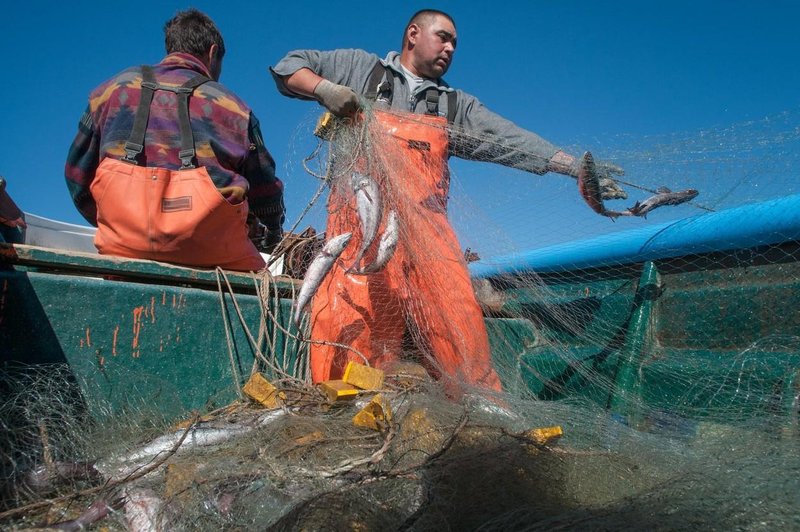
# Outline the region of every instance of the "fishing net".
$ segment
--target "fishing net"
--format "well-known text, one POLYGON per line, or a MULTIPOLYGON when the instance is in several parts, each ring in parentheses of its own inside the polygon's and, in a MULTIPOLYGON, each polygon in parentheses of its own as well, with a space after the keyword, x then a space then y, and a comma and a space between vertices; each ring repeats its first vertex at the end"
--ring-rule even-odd
MULTIPOLYGON (((294 325, 288 306, 304 297, 303 289, 283 290, 265 273, 255 296, 263 305, 262 332, 282 337, 264 343, 254 366, 275 388, 270 408, 246 399, 221 409, 177 420, 158 415, 155 405, 131 402, 89 415, 74 396, 88 387, 65 369, 4 376, 3 437, 3 524, 20 528, 105 516, 94 525, 111 529, 228 530, 565 530, 800 529, 800 313, 796 312, 798 234, 791 209, 800 154, 800 116, 793 111, 764 119, 705 131, 637 138, 593 138, 578 145, 627 169, 619 181, 629 198, 605 203, 619 212, 667 187, 701 191, 691 202, 655 208, 645 217, 602 218, 585 206, 572 177, 538 176, 493 165, 451 161, 451 175, 435 165, 436 138, 446 131, 451 141, 480 146, 487 157, 525 158, 493 138, 474 138, 447 125, 406 116, 383 118, 375 111, 356 123, 330 124, 319 133, 326 138, 303 164, 320 190, 294 226, 325 227, 324 237, 310 231, 284 244, 294 276, 318 274, 318 286, 294 325), (315 371, 338 380, 349 361, 381 368, 386 375, 378 390, 356 389, 349 400, 338 400, 310 382, 315 371), (316 261, 323 243, 348 232, 353 236, 324 269, 316 261), (374 406, 377 392, 384 408, 371 426, 353 423, 356 415, 374 406), (709 217, 735 229, 703 240, 709 217), (418 128, 439 130, 416 138, 405 133, 418 128), (472 259, 472 279, 461 277, 472 259), (471 320, 475 307, 484 318, 471 320)), ((310 121, 296 152, 312 152, 310 121)))

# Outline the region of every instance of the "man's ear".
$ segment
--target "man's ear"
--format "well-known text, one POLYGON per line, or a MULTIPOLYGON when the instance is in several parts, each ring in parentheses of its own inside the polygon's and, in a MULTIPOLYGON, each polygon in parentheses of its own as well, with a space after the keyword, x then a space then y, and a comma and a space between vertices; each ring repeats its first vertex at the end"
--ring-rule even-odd
POLYGON ((209 66, 209 68, 212 63, 212 62, 217 56, 219 49, 217 44, 212 44, 208 52, 208 56, 206 59, 209 66))
POLYGON ((407 36, 407 40, 409 48, 411 48, 415 45, 416 39, 422 29, 415 23, 409 26, 407 36))

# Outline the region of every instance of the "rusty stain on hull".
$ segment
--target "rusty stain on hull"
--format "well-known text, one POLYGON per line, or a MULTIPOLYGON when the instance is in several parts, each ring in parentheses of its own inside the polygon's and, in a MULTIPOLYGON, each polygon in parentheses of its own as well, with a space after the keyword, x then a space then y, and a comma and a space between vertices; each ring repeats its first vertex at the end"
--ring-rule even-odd
POLYGON ((133 351, 132 356, 137 359, 140 355, 139 350, 139 336, 142 324, 142 315, 146 313, 146 309, 144 306, 140 306, 133 309, 133 332, 132 347, 133 351))

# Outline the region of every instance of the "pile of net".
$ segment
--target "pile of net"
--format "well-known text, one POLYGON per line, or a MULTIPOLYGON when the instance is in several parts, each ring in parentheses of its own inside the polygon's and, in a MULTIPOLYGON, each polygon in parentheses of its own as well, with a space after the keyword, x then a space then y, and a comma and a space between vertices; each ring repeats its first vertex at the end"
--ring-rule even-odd
POLYGON ((3 528, 52 527, 77 530, 80 523, 110 530, 274 530, 593 529, 788 529, 798 527, 797 485, 800 468, 797 427, 782 417, 765 413, 723 424, 713 420, 692 424, 675 416, 651 416, 648 430, 635 429, 611 418, 602 406, 579 401, 544 402, 516 397, 468 394, 455 401, 431 380, 403 371, 388 375, 382 394, 393 415, 376 429, 355 425, 352 417, 374 397, 374 391, 333 406, 314 388, 283 387, 284 406, 268 410, 254 403, 241 403, 176 425, 138 419, 131 413, 115 422, 95 423, 63 408, 71 403, 52 373, 20 382, 15 403, 4 405, 3 432, 4 465, 16 464, 16 469, 4 470, 3 528))

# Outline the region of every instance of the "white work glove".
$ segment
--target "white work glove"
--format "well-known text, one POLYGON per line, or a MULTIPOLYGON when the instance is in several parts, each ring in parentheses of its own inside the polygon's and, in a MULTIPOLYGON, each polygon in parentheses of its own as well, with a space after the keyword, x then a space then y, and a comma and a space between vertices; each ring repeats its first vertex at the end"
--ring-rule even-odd
POLYGON ((348 117, 354 115, 360 107, 360 100, 358 95, 351 88, 333 83, 328 80, 324 79, 319 83, 314 90, 314 95, 317 100, 333 114, 340 117, 348 117))

